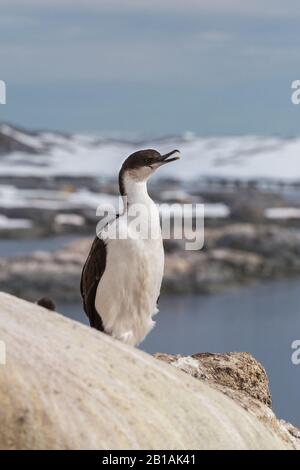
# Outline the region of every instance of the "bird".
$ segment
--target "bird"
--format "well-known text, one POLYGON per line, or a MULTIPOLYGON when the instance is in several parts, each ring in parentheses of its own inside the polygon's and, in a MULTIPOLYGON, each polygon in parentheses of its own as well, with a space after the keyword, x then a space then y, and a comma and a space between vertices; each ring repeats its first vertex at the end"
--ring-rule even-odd
POLYGON ((119 172, 119 186, 120 194, 124 201, 124 207, 122 213, 115 216, 103 229, 99 231, 91 247, 82 271, 80 287, 84 310, 89 320, 90 326, 109 335, 122 342, 132 346, 137 346, 142 342, 155 325, 153 317, 158 311, 157 305, 160 293, 164 269, 164 252, 158 207, 148 194, 147 183, 150 177, 161 167, 180 158, 180 152, 175 150, 163 155, 153 149, 146 149, 134 152, 124 162, 119 172), (151 233, 144 234, 134 230, 131 224, 132 220, 131 211, 136 206, 142 208, 142 222, 151 225, 151 233), (123 234, 116 237, 116 233, 123 234))

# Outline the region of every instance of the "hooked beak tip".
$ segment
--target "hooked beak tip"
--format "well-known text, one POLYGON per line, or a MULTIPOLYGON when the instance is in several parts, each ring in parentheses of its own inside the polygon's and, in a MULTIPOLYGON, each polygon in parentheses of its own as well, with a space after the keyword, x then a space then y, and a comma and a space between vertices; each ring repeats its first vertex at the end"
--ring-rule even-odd
POLYGON ((164 164, 175 161, 179 159, 180 159, 181 155, 180 151, 176 149, 176 150, 173 151, 168 153, 168 154, 162 156, 162 163, 160 164, 164 164))

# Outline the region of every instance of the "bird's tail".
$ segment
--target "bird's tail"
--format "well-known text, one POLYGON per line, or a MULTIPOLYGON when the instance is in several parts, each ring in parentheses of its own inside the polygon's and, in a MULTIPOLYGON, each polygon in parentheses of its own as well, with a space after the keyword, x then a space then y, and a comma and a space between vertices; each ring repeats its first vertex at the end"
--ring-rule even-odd
POLYGON ((53 300, 47 297, 43 297, 37 301, 37 305, 41 306, 49 310, 54 311, 56 310, 56 306, 53 300))

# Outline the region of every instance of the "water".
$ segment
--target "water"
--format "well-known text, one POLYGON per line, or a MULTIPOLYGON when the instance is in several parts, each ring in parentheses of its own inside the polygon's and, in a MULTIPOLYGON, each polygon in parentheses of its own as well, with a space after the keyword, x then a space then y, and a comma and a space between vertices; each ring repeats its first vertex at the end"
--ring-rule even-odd
MULTIPOLYGON (((269 377, 274 409, 277 416, 300 426, 299 392, 300 388, 300 366, 293 365, 291 361, 291 343, 296 339, 300 339, 300 280, 289 280, 258 284, 245 288, 239 288, 212 296, 162 296, 156 326, 141 346, 142 349, 150 353, 163 352, 178 354, 190 354, 200 352, 214 352, 245 351, 250 353, 263 364, 269 377)), ((74 319, 87 323, 80 305, 61 305, 59 310, 74 319)))
POLYGON ((53 251, 59 249, 76 240, 83 237, 68 235, 60 235, 62 236, 40 238, 36 239, 15 240, 5 239, 0 240, 0 257, 9 257, 19 255, 26 255, 38 250, 47 251, 53 251))

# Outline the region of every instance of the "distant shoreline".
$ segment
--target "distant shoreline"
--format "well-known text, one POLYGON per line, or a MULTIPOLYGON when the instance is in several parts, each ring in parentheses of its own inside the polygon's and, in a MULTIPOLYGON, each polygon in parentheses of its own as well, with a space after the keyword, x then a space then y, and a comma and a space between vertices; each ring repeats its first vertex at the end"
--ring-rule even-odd
MULTIPOLYGON (((225 290, 234 286, 242 286, 263 280, 294 278, 300 275, 300 229, 260 224, 226 224, 219 226, 206 227, 204 249, 200 251, 184 251, 185 240, 165 240, 166 260, 163 290, 170 294, 211 294, 225 290)), ((2 243, 7 251, 8 258, 0 257, 0 289, 31 300, 35 300, 46 294, 60 302, 76 302, 80 299, 79 290, 80 276, 91 242, 91 238, 72 238, 63 237, 26 241, 27 249, 22 252, 22 241, 0 241, 0 253, 2 243)))

